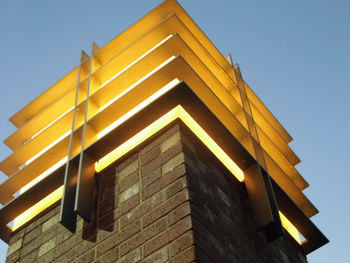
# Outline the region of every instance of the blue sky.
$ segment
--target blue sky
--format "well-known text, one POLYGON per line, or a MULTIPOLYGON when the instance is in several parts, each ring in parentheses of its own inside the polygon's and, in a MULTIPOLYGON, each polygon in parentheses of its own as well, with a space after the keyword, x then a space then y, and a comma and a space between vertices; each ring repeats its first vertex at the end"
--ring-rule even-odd
MULTIPOLYGON (((239 63, 244 78, 266 105, 293 136, 294 140, 290 145, 302 161, 297 168, 310 184, 305 193, 321 212, 312 219, 330 240, 329 244, 310 254, 308 258, 310 263, 331 262, 343 263, 350 262, 350 232, 348 226, 350 211, 350 197, 349 193, 350 177, 349 155, 350 143, 349 135, 350 95, 350 1, 343 0, 325 1, 278 1, 274 0, 262 1, 237 1, 223 0, 219 1, 179 0, 180 3, 222 53, 231 53, 234 61, 239 63)), ((0 139, 4 141, 15 129, 7 120, 11 116, 67 73, 78 64, 81 48, 90 52, 92 40, 102 46, 119 34, 160 3, 160 0, 100 1, 23 1, 0 0, 0 139)), ((0 147, 0 160, 4 159, 11 152, 3 143, 0 147)), ((0 240, 0 262, 4 262, 7 248, 0 240)), ((0 173, 0 181, 5 180, 5 176, 0 173)))

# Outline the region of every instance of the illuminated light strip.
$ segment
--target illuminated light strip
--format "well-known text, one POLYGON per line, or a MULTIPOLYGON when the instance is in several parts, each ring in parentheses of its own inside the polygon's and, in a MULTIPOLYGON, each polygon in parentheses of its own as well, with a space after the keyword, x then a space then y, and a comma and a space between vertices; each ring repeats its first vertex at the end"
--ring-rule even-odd
POLYGON ((289 220, 280 210, 279 213, 281 220, 283 226, 286 230, 300 245, 302 244, 299 231, 297 229, 289 220))
POLYGON ((170 82, 155 93, 151 96, 135 107, 132 110, 125 114, 120 118, 107 127, 97 134, 97 138, 99 139, 106 135, 107 134, 115 128, 120 125, 128 119, 144 108, 152 102, 167 92, 172 88, 181 82, 176 78, 170 82))
POLYGON ((61 141, 71 133, 71 131, 69 131, 67 132, 58 138, 53 142, 46 147, 38 153, 25 162, 25 165, 27 165, 29 164, 42 155, 47 151, 53 147, 58 143, 61 141))
POLYGON ((165 66, 177 57, 173 56, 172 56, 169 58, 157 67, 137 81, 128 88, 122 92, 117 96, 107 103, 100 108, 99 107, 99 112, 103 111, 106 108, 113 103, 119 99, 131 90, 135 88, 135 87, 146 79, 154 73, 160 69, 165 66))
POLYGON ((102 88, 112 81, 117 77, 123 73, 125 71, 131 67, 146 56, 154 50, 165 42, 174 35, 172 34, 171 34, 168 36, 156 45, 141 56, 130 64, 125 68, 121 71, 119 72, 103 84, 102 84, 100 88, 102 88))
MULTIPOLYGON (((60 199, 62 198, 63 186, 62 186, 56 190, 31 207, 21 214, 14 219, 13 223, 13 227, 12 232, 18 228, 30 220, 44 210, 60 199)), ((68 158, 66 157, 61 160, 52 166, 33 180, 20 189, 20 194, 22 194, 50 174, 66 162, 68 158)))
POLYGON ((156 133, 173 121, 178 118, 182 120, 201 141, 205 145, 209 148, 209 149, 224 165, 241 183, 244 179, 244 173, 224 151, 216 143, 192 117, 179 105, 167 113, 148 126, 131 138, 103 157, 95 163, 95 170, 99 172, 128 152, 140 144, 148 138, 156 133))
POLYGON ((63 190, 63 186, 62 186, 57 189, 41 200, 21 214, 17 217, 15 218, 14 223, 12 229, 12 231, 14 231, 43 211, 47 208, 49 207, 62 198, 63 190))

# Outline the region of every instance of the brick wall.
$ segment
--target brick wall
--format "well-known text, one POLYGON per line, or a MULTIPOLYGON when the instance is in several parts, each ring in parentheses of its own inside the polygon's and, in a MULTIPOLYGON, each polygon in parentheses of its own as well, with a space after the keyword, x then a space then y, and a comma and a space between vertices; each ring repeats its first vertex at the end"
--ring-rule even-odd
POLYGON ((306 262, 305 257, 300 254, 288 236, 281 238, 270 244, 266 242, 262 234, 256 232, 248 203, 244 185, 237 182, 199 142, 181 125, 175 124, 100 174, 97 179, 98 194, 95 217, 92 223, 86 224, 79 217, 76 234, 72 234, 58 223, 59 204, 37 217, 14 234, 11 239, 7 257, 7 263, 18 262, 137 262, 180 262, 286 262, 295 263, 306 262))

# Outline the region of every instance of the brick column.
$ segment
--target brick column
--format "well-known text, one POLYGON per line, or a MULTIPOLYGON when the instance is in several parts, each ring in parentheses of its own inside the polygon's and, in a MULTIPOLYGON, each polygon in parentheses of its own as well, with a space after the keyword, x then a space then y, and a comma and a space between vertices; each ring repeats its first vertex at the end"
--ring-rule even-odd
POLYGON ((104 171, 97 176, 98 193, 95 221, 88 225, 79 218, 76 234, 72 234, 58 223, 59 204, 53 206, 16 232, 11 239, 6 262, 58 262, 148 262, 233 262, 306 262, 305 258, 296 248, 288 236, 269 244, 265 241, 264 236, 255 230, 244 185, 237 182, 192 134, 180 124, 174 124, 104 171))

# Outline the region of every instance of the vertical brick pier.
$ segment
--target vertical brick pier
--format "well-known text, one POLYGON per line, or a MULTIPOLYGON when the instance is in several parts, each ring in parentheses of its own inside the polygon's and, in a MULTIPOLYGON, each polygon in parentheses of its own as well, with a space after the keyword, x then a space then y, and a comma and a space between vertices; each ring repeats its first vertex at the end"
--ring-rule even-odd
POLYGON ((271 243, 267 243, 263 234, 256 231, 250 209, 244 184, 238 182, 194 136, 180 123, 174 123, 98 175, 97 180, 97 197, 95 219, 88 225, 79 217, 76 234, 72 234, 58 223, 60 203, 56 204, 14 233, 10 241, 7 257, 7 263, 53 262, 57 263, 100 262, 143 262, 147 263, 176 262, 181 263, 188 262, 219 263, 230 262, 306 263, 305 257, 298 249, 291 237, 287 234, 271 243))

